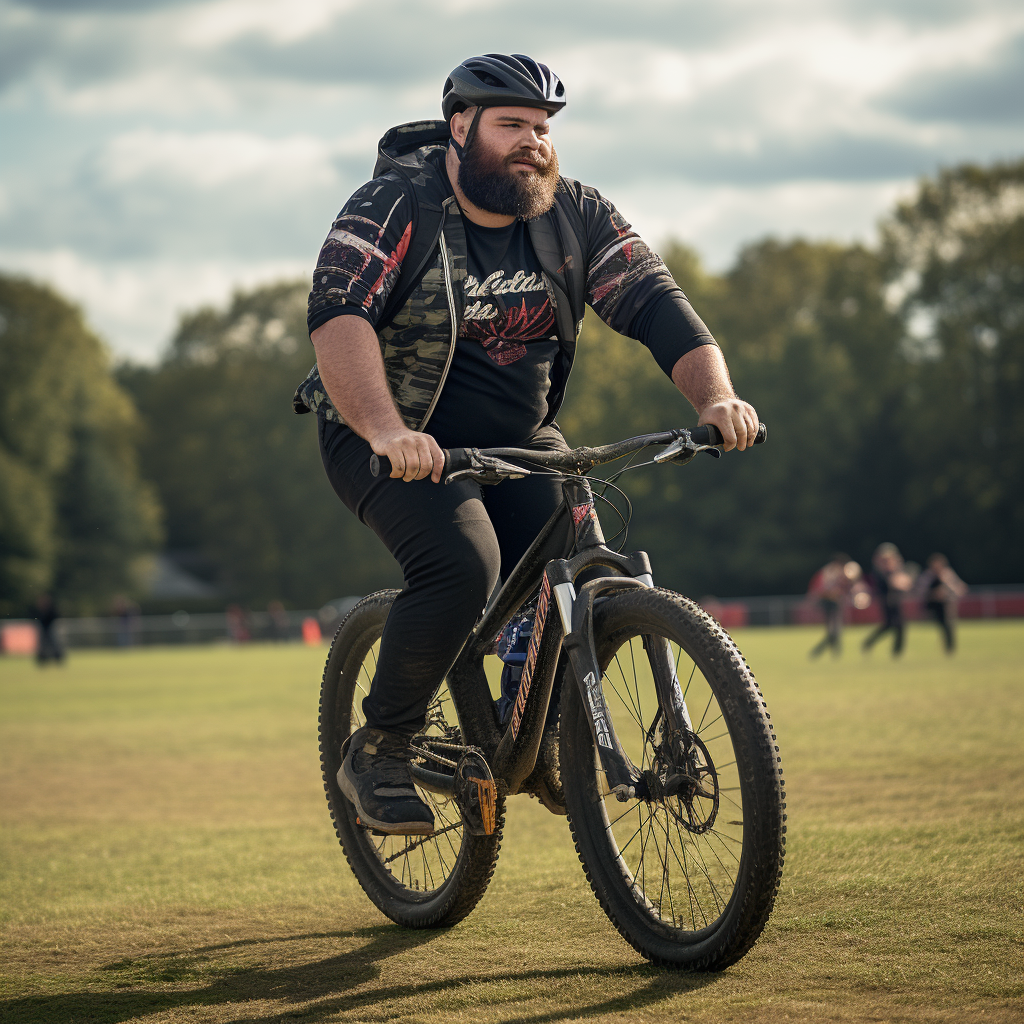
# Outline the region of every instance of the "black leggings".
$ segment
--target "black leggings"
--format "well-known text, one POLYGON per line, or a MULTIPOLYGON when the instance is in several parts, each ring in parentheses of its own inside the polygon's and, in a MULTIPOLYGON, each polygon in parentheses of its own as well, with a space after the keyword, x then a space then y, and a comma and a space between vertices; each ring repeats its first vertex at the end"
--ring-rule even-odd
POLYGON ((947 653, 952 653, 955 649, 956 644, 954 627, 955 621, 955 606, 942 601, 927 601, 926 610, 935 620, 943 633, 944 648, 947 653))
MULTIPOLYGON (((348 509, 373 530, 400 564, 407 585, 395 601, 384 629, 375 676, 362 708, 368 725, 412 736, 422 725, 430 699, 458 655, 500 574, 505 580, 562 500, 560 480, 547 477, 528 478, 486 487, 464 479, 451 484, 435 484, 429 479, 409 482, 369 473, 370 445, 349 429, 320 419, 319 435, 322 460, 331 484, 348 509)), ((521 446, 542 450, 567 450, 567 446, 557 426, 545 427, 521 446)))
POLYGON ((892 651, 893 655, 899 655, 902 651, 904 644, 904 623, 901 603, 886 603, 883 608, 884 620, 865 640, 863 644, 863 649, 868 650, 888 631, 892 630, 894 635, 892 651))
POLYGON ((843 606, 837 601, 829 599, 821 599, 820 604, 824 614, 826 630, 825 636, 810 652, 812 657, 818 656, 827 648, 831 647, 834 654, 838 655, 841 651, 841 633, 843 621, 843 606))

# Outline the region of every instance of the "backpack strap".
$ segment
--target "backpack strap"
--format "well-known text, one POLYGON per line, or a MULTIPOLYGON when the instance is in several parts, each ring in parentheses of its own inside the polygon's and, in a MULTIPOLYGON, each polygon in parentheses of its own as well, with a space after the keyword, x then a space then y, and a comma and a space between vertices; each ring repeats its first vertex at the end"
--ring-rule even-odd
POLYGON ((443 198, 438 187, 431 188, 421 166, 401 158, 422 147, 445 145, 448 139, 448 127, 444 121, 422 121, 398 126, 389 130, 378 144, 378 157, 373 174, 377 177, 390 173, 395 175, 402 186, 410 203, 411 215, 410 241, 398 277, 384 306, 375 329, 379 332, 389 325, 415 289, 440 238, 444 217, 444 209, 439 200, 443 198))
POLYGON ((575 342, 584 315, 586 295, 586 269, 584 253, 586 230, 582 215, 568 190, 561 188, 556 193, 556 201, 550 214, 529 222, 530 237, 539 260, 555 292, 556 304, 556 320, 561 338, 566 342, 575 342))
POLYGON ((414 290, 439 242, 444 219, 444 211, 442 207, 419 198, 411 186, 403 181, 413 212, 411 237, 398 277, 383 308, 376 328, 378 332, 389 326, 414 290))

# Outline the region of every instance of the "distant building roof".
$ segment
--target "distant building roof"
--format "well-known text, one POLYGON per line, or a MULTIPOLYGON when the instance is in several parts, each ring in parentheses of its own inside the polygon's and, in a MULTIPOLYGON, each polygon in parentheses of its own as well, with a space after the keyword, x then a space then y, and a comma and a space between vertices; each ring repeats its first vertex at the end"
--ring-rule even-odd
POLYGON ((158 599, 189 598, 213 598, 220 595, 218 589, 183 569, 167 556, 162 554, 154 559, 153 567, 146 593, 147 597, 158 599))

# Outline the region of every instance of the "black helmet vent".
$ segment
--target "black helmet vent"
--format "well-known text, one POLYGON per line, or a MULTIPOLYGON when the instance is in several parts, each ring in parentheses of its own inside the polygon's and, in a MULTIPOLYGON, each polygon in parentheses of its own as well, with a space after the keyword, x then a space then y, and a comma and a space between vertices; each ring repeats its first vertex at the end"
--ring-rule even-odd
POLYGON ((565 107, 565 89, 558 77, 545 65, 526 55, 487 54, 467 59, 452 71, 444 85, 442 100, 442 112, 446 122, 458 111, 468 107, 509 106, 525 106, 544 109, 550 116, 565 107))

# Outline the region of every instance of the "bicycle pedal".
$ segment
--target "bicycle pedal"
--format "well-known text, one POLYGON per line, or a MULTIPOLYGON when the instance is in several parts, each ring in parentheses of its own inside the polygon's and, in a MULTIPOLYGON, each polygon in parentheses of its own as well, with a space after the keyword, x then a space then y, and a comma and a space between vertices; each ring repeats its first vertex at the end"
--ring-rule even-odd
POLYGON ((454 797, 462 815, 465 830, 471 835, 484 836, 495 834, 497 824, 497 787, 482 752, 470 748, 460 759, 456 769, 454 797))
POLYGON ((497 791, 495 782, 491 779, 481 779, 470 777, 469 781, 476 782, 477 800, 480 810, 481 821, 484 835, 492 835, 496 827, 496 817, 497 791))

